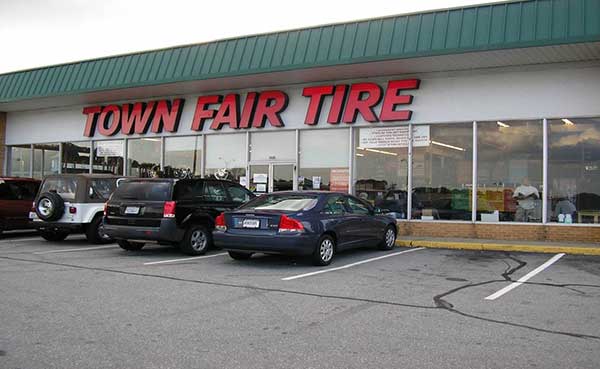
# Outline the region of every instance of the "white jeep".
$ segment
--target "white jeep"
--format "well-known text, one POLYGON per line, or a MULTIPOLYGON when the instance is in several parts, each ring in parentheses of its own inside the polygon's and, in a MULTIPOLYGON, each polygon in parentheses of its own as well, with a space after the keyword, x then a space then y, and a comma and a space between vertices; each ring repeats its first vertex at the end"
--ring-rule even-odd
POLYGON ((45 177, 41 185, 32 207, 30 218, 34 227, 39 230, 41 236, 48 241, 63 241, 69 234, 83 232, 89 242, 97 244, 112 242, 111 238, 104 233, 103 219, 104 205, 116 187, 120 176, 100 174, 60 174, 45 177))

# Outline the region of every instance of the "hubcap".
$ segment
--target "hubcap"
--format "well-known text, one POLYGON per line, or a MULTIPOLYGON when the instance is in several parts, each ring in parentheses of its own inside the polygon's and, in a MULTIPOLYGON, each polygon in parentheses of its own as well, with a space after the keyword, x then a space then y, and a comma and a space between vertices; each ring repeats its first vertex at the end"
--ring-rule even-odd
POLYGON ((41 214, 45 216, 49 216, 52 212, 53 211, 53 207, 52 203, 49 199, 45 198, 44 198, 39 202, 38 207, 38 209, 41 214))
POLYGON ((206 236, 203 231, 197 230, 192 233, 190 240, 191 245, 193 249, 197 250, 201 250, 205 248, 207 241, 206 236))
POLYGON ((391 247, 394 245, 395 239, 395 233, 392 229, 388 229, 386 233, 385 239, 386 245, 387 247, 391 247))
POLYGON ((320 249, 320 253, 321 259, 325 262, 327 262, 332 258, 334 250, 333 242, 329 239, 326 239, 321 242, 320 249))

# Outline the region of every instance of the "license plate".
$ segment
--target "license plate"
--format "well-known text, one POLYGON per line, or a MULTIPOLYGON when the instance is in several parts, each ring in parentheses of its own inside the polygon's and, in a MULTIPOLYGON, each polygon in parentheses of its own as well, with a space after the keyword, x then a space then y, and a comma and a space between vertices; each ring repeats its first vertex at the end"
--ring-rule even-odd
POLYGON ((138 214, 140 209, 139 207, 126 207, 125 212, 125 214, 138 214))
POLYGON ((38 217, 36 213, 34 212, 30 212, 29 215, 29 219, 34 220, 38 219, 38 217))
POLYGON ((260 226, 260 220, 258 219, 244 219, 242 224, 243 228, 259 228, 260 226))

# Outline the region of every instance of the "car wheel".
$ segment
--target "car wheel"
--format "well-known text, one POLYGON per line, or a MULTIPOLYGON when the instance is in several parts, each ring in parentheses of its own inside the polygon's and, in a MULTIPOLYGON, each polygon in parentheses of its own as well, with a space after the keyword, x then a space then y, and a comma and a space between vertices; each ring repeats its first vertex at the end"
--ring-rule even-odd
POLYGON ((136 251, 140 250, 144 247, 145 243, 141 242, 135 242, 123 240, 118 240, 117 242, 120 247, 125 250, 130 251, 136 251))
POLYGON ((396 235, 396 231, 395 227, 390 225, 385 229, 382 241, 379 245, 379 249, 382 250, 390 250, 394 248, 395 247, 396 235))
POLYGON ((186 232, 183 239, 180 244, 180 250, 185 253, 191 255, 201 255, 205 253, 212 244, 212 234, 206 226, 200 225, 192 225, 186 232))
POLYGON ((313 264, 318 266, 322 266, 329 265, 334 257, 336 248, 335 241, 330 235, 325 235, 320 238, 312 256, 313 264))
POLYGON ((252 253, 239 252, 229 251, 229 255, 232 259, 239 260, 245 260, 249 259, 252 255, 252 253))
POLYGON ((64 201, 62 197, 56 193, 50 192, 46 192, 41 194, 35 204, 35 211, 39 218, 45 221, 52 221, 57 220, 61 218, 64 212, 64 201))
POLYGON ((44 230, 39 232, 41 237, 48 241, 55 242, 61 241, 65 239, 69 234, 69 232, 67 231, 54 231, 44 230))
POLYGON ((93 219, 91 223, 87 225, 86 230, 86 237, 89 242, 95 244, 103 244, 113 242, 114 240, 104 232, 103 216, 99 215, 93 219))

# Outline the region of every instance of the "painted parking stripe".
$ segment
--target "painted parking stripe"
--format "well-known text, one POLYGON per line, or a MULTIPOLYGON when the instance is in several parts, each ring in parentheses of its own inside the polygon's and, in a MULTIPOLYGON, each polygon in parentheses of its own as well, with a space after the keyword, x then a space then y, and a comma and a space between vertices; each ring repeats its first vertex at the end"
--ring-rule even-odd
POLYGON ((152 265, 170 263, 178 262, 183 261, 193 260, 209 258, 225 255, 227 255, 227 253, 217 253, 219 254, 208 255, 193 257, 176 259, 151 262, 144 263, 144 265, 152 265))
POLYGON ((102 249, 115 248, 117 247, 113 245, 110 245, 106 246, 88 247, 84 248, 70 249, 51 250, 49 251, 35 252, 32 254, 40 255, 45 254, 58 253, 71 252, 82 251, 95 250, 102 249))
POLYGON ((326 269, 299 275, 282 278, 281 280, 286 281, 298 279, 325 273, 353 267, 359 265, 379 260, 390 257, 412 252, 425 249, 423 248, 415 248, 398 252, 364 260, 357 262, 338 267, 326 269))
POLYGON ((518 287, 528 280, 548 267, 557 261, 565 255, 565 253, 560 253, 555 255, 550 259, 515 282, 514 282, 498 291, 493 294, 486 297, 485 300, 494 300, 500 297, 513 289, 518 287))
POLYGON ((42 238, 38 236, 39 237, 26 238, 8 239, 4 240, 0 240, 0 244, 4 244, 16 242, 22 242, 31 241, 42 240, 42 238))

